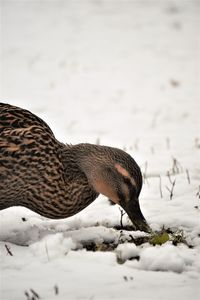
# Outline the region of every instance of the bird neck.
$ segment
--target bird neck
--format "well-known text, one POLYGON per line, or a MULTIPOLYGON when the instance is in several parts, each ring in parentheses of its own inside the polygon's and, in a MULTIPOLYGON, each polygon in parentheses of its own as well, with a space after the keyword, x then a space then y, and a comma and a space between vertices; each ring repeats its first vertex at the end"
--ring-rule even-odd
POLYGON ((84 168, 84 162, 86 158, 80 149, 82 147, 78 147, 70 145, 62 145, 61 150, 61 159, 63 166, 64 170, 65 192, 64 196, 67 204, 67 210, 68 216, 76 214, 87 206, 97 198, 99 194, 93 187, 89 181, 87 176, 88 172, 84 168))
POLYGON ((116 203, 120 203, 118 197, 116 193, 116 187, 117 183, 116 181, 118 176, 117 171, 115 173, 114 164, 112 159, 109 155, 108 147, 90 144, 76 144, 78 145, 71 146, 69 150, 73 159, 76 163, 80 173, 82 176, 87 178, 88 185, 98 194, 102 194, 107 197, 111 199, 116 203))

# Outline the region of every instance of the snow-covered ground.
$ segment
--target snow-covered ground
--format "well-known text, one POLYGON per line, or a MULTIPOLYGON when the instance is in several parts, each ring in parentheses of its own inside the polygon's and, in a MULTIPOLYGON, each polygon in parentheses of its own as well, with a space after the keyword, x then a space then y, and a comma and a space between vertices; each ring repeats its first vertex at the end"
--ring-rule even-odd
MULTIPOLYGON (((200 107, 200 48, 199 38, 200 18, 199 1, 191 0, 140 0, 51 1, 47 0, 5 0, 0 2, 1 8, 1 101, 27 108, 44 119, 51 127, 59 140, 69 143, 88 142, 106 144, 126 149, 136 160, 144 173, 144 184, 140 198, 141 208, 148 222, 153 230, 160 230, 163 226, 182 236, 182 242, 175 246, 171 240, 159 246, 153 246, 147 242, 137 246, 131 241, 130 234, 133 238, 144 237, 145 233, 121 231, 112 228, 120 224, 120 212, 118 206, 111 206, 105 197, 101 196, 87 208, 75 216, 64 220, 55 221, 46 219, 24 208, 11 208, 0 212, 0 300, 37 300, 36 292, 43 300, 59 299, 80 300, 133 299, 140 300, 197 299, 200 295, 200 125, 199 117, 200 107), (98 250, 107 243, 120 245, 112 251, 88 251, 84 245, 94 244, 98 250), (169 194, 175 179, 172 200, 169 194)), ((125 225, 129 222, 124 215, 123 221, 125 225)))

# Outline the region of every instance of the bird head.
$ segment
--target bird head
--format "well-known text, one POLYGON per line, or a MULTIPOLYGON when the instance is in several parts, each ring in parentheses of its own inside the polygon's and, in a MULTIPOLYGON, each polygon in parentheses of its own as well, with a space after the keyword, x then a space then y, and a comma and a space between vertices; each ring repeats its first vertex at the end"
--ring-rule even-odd
POLYGON ((97 193, 100 193, 106 196, 112 201, 122 207, 128 215, 135 229, 147 232, 149 232, 150 228, 145 219, 141 211, 139 203, 139 196, 142 186, 142 175, 139 167, 133 158, 128 154, 120 149, 98 145, 82 144, 87 146, 87 154, 84 159, 80 159, 80 164, 87 177, 89 182, 97 193))

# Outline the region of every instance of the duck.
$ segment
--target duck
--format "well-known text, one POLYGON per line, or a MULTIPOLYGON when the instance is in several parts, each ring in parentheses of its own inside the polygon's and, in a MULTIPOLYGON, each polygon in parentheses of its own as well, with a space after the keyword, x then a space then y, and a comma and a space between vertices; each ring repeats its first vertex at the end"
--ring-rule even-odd
POLYGON ((140 168, 136 162, 129 154, 122 150, 117 148, 107 146, 85 143, 73 144, 65 144, 57 140, 51 128, 39 117, 25 109, 4 103, 0 103, 0 210, 15 206, 23 206, 47 218, 56 219, 63 219, 74 215, 84 209, 96 199, 101 194, 107 197, 115 204, 121 206, 131 220, 134 230, 138 230, 149 232, 150 228, 140 209, 139 197, 142 186, 142 176, 140 168))

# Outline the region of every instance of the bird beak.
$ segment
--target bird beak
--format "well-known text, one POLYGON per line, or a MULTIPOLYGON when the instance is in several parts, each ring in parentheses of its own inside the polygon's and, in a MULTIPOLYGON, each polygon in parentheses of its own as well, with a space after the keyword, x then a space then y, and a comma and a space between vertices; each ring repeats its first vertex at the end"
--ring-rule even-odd
POLYGON ((124 201, 120 203, 120 204, 124 210, 125 210, 133 224, 133 225, 135 228, 135 230, 139 230, 147 232, 151 232, 151 229, 147 223, 140 209, 138 198, 133 200, 129 200, 131 201, 125 203, 124 201))

